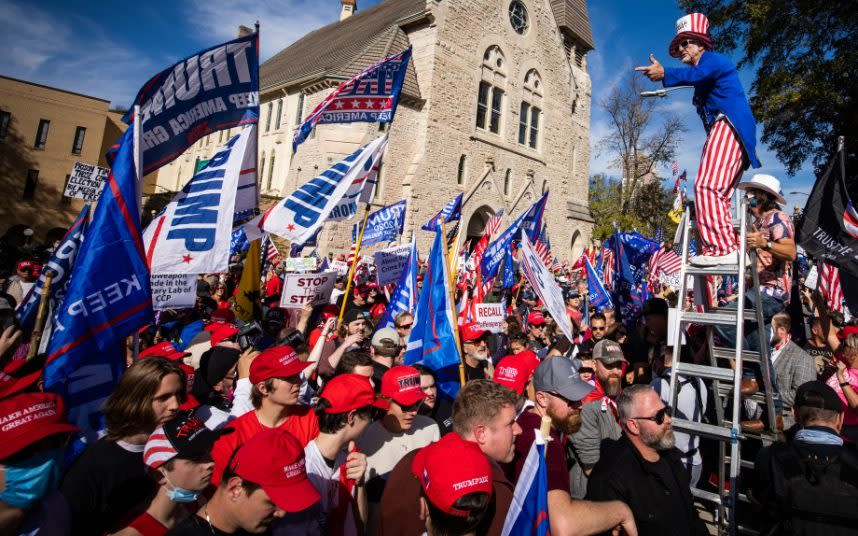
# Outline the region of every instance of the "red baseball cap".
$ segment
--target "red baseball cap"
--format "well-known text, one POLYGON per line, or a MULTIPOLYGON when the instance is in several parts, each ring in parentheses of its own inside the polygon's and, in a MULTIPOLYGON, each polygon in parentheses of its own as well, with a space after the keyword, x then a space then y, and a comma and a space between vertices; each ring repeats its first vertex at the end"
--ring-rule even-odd
POLYGON ((320 315, 320 322, 324 322, 331 318, 338 316, 339 312, 339 307, 333 304, 329 304, 324 306, 321 310, 320 315))
POLYGON ((858 326, 851 325, 847 325, 842 328, 837 334, 838 339, 842 339, 843 340, 847 339, 851 335, 858 334, 858 326))
POLYGON ((289 346, 275 346, 264 351, 257 356, 252 362, 250 368, 250 380, 253 385, 271 378, 285 378, 296 375, 302 371, 307 367, 307 363, 300 361, 297 354, 293 348, 289 346))
POLYGON ((417 477, 428 500, 435 506, 447 514, 459 517, 468 517, 471 513, 453 507, 456 501, 469 493, 482 492, 492 495, 493 487, 492 470, 487 457, 476 443, 464 440, 455 431, 445 435, 438 441, 419 450, 412 461, 412 473, 417 477))
POLYGON ((0 400, 0 459, 4 459, 19 452, 25 448, 42 439, 56 434, 74 432, 79 431, 77 427, 67 422, 64 405, 60 396, 53 393, 33 392, 22 393, 0 400))
POLYGON ((215 346, 230 337, 235 336, 238 332, 238 328, 233 324, 225 322, 214 322, 207 327, 207 330, 211 332, 210 342, 211 346, 215 346))
POLYGON ((524 392, 525 387, 532 373, 532 371, 527 363, 522 359, 514 355, 510 355, 501 359, 495 369, 493 377, 493 381, 511 389, 520 395, 524 392))
POLYGON ((235 315, 233 311, 227 308, 220 308, 214 310, 210 315, 210 319, 214 322, 233 322, 235 319, 235 315))
POLYGON ((140 352, 139 358, 143 358, 155 356, 160 356, 175 361, 181 360, 183 358, 191 355, 190 353, 177 350, 171 342, 167 341, 163 341, 148 348, 140 352))
POLYGON ((383 375, 381 382, 381 395, 394 401, 401 405, 408 406, 418 402, 426 397, 420 386, 420 374, 418 370, 410 366, 400 365, 389 368, 383 375))
POLYGON ((296 437, 284 430, 268 429, 254 435, 236 451, 230 463, 231 470, 241 478, 260 485, 275 505, 287 512, 299 512, 308 508, 320 500, 320 495, 308 478, 306 473, 304 448, 296 437))
POLYGON ((468 342, 480 339, 487 334, 487 331, 481 330, 475 322, 467 323, 460 326, 460 334, 462 342, 468 342))
POLYGON ((23 260, 18 263, 15 270, 19 271, 32 270, 34 264, 32 261, 28 260, 23 260))
POLYGON ((540 311, 533 311, 528 314, 527 319, 527 324, 532 325, 544 325, 546 322, 544 314, 540 311))
POLYGON ((327 414, 344 413, 369 406, 373 406, 383 409, 389 408, 389 402, 376 396, 368 377, 350 373, 336 376, 326 383, 319 396, 327 400, 331 405, 323 411, 327 414))
POLYGON ((523 362, 529 367, 529 374, 533 374, 533 373, 542 361, 533 350, 524 350, 514 355, 518 358, 523 362))
POLYGON ((41 355, 29 360, 25 359, 11 359, 0 371, 0 399, 4 399, 16 393, 26 390, 35 384, 41 376, 46 354, 41 355))

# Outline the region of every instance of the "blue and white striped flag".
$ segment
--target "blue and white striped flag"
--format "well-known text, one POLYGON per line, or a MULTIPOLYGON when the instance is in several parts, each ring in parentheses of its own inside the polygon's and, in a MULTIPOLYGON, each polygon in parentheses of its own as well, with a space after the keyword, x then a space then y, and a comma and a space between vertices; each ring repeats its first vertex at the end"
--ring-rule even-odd
POLYGON ((383 316, 377 326, 377 329, 393 326, 395 317, 402 312, 408 312, 413 313, 417 303, 417 277, 419 269, 418 260, 418 252, 416 246, 416 241, 412 239, 411 250, 406 265, 401 274, 398 282, 383 316))
POLYGON ((547 467, 545 455, 545 444, 539 429, 534 429, 535 437, 521 470, 514 492, 512 502, 507 513, 501 536, 549 536, 550 532, 547 498, 548 490, 547 467))

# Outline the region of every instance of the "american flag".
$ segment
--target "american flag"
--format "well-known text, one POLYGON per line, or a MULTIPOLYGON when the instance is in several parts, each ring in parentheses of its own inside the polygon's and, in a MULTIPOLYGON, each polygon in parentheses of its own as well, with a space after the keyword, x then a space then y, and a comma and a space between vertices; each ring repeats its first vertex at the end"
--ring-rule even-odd
POLYGON ((827 302, 829 309, 833 311, 843 312, 843 294, 841 286, 839 270, 837 267, 826 264, 823 264, 819 281, 820 289, 827 302))
POLYGON ((357 249, 357 247, 355 243, 353 243, 350 248, 350 250, 347 257, 347 264, 351 265, 354 262, 357 249))
POLYGON ((661 275, 671 275, 679 272, 681 268, 681 259, 673 249, 669 249, 662 247, 651 256, 649 262, 648 279, 648 283, 651 289, 658 288, 658 282, 661 275))
POLYGON ((503 215, 503 210, 499 210, 496 214, 492 215, 486 223, 482 237, 480 238, 471 254, 473 260, 473 270, 480 272, 479 267, 482 261, 482 255, 484 254, 490 243, 493 235, 497 233, 500 228, 501 222, 503 215))
POLYGON ((552 265, 551 258, 551 253, 549 247, 540 240, 536 240, 533 245, 535 251, 539 256, 545 266, 550 270, 552 265))
POLYGON ((672 175, 675 176, 678 174, 678 163, 675 161, 673 161, 672 164, 672 175))
POLYGON ((264 253, 266 261, 272 263, 280 256, 279 252, 270 237, 265 237, 265 248, 264 253))
POLYGON ((396 108, 405 74, 411 55, 411 47, 388 57, 365 69, 339 86, 320 103, 295 131, 293 139, 293 151, 306 139, 310 132, 317 124, 363 122, 391 122, 396 108))

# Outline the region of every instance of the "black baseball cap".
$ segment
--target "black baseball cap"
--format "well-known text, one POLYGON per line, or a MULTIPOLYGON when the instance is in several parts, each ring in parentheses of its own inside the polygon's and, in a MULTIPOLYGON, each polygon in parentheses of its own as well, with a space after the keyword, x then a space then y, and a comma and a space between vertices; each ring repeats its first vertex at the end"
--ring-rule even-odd
POLYGON ((793 405, 795 409, 802 407, 813 407, 833 411, 839 413, 843 411, 841 401, 835 390, 822 381, 815 380, 804 383, 797 388, 793 405))
POLYGON ((200 418, 195 415, 194 411, 179 411, 175 417, 157 428, 149 437, 144 448, 144 464, 154 469, 175 458, 191 459, 209 454, 215 442, 222 436, 234 432, 233 428, 224 428, 217 430, 209 430, 200 418))

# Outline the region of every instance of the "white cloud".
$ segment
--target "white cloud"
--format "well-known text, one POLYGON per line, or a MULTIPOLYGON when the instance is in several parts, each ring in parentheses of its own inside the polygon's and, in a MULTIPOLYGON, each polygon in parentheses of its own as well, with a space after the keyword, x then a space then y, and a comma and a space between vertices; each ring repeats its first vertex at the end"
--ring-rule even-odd
POLYGON ((278 2, 254 0, 194 0, 186 5, 185 10, 189 22, 196 31, 211 41, 226 40, 236 37, 238 25, 252 27, 255 21, 260 21, 261 53, 263 62, 307 33, 320 27, 338 20, 340 11, 340 2, 329 0, 282 0, 278 2))
POLYGON ((6 75, 111 100, 115 104, 128 105, 147 74, 152 72, 150 62, 135 51, 107 37, 101 27, 90 20, 73 15, 57 16, 34 5, 24 6, 10 2, 0 2, 0 25, 5 29, 0 36, 0 47, 7 52, 0 62, 0 67, 6 75))

